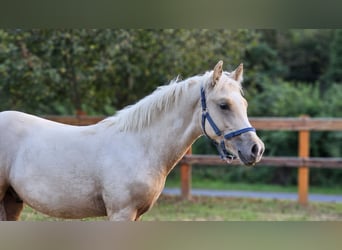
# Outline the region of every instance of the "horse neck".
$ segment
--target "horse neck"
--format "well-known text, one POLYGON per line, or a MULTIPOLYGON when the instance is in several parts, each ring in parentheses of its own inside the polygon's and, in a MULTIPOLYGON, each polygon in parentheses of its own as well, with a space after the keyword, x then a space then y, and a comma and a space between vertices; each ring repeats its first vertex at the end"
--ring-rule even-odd
POLYGON ((181 91, 180 95, 177 97, 177 101, 171 104, 168 109, 158 114, 148 127, 141 131, 142 135, 142 138, 146 138, 144 143, 149 146, 157 159, 156 161, 163 170, 164 173, 168 174, 195 140, 202 134, 200 123, 200 89, 201 83, 190 82, 188 83, 177 83, 180 84, 184 84, 185 91, 181 91))

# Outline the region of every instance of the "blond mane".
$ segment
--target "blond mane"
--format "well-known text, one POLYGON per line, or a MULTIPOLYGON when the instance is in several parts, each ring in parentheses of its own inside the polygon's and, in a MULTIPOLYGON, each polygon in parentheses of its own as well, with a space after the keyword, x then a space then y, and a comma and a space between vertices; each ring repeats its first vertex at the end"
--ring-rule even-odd
MULTIPOLYGON (((167 85, 160 86, 156 90, 133 105, 128 106, 118 112, 113 116, 104 119, 101 123, 107 124, 109 126, 114 126, 121 131, 138 131, 150 125, 153 120, 157 118, 161 113, 168 112, 175 103, 185 95, 189 95, 190 88, 194 85, 201 86, 201 84, 205 85, 208 88, 212 72, 212 70, 201 75, 194 76, 181 81, 180 81, 178 76, 167 85)), ((200 97, 200 92, 198 86, 198 97, 200 97)), ((239 87, 241 90, 241 86, 239 83, 239 87)))

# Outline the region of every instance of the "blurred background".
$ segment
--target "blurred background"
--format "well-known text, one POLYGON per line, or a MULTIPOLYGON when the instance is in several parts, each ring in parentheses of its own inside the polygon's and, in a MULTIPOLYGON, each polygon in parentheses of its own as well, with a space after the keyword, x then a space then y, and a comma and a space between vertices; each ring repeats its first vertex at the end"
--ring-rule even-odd
MULTIPOLYGON (((13 29, 0 31, 0 111, 12 109, 26 112, 37 115, 72 115, 83 112, 89 115, 112 115, 118 110, 137 101, 151 92, 158 86, 166 84, 179 75, 184 79, 212 69, 218 60, 223 60, 225 70, 231 71, 243 61, 245 70, 243 84, 245 96, 249 103, 248 112, 250 117, 297 117, 304 114, 314 117, 342 117, 342 30, 331 29, 277 30, 239 29, 235 30, 179 29, 114 29, 30 30, 13 29)), ((193 179, 205 182, 211 182, 260 184, 295 187, 297 180, 297 169, 281 167, 274 168, 258 166, 257 168, 210 166, 199 166, 192 169, 193 179)), ((297 156, 297 133, 282 131, 260 131, 259 135, 265 143, 267 156, 297 156)), ((319 157, 341 157, 342 143, 342 132, 316 132, 311 134, 310 156, 319 157)), ((310 187, 322 187, 342 190, 342 169, 310 169, 310 187)), ((193 154, 217 154, 217 152, 205 138, 201 138, 193 146, 193 154)), ((179 175, 177 167, 169 176, 168 181, 176 183, 179 175)))

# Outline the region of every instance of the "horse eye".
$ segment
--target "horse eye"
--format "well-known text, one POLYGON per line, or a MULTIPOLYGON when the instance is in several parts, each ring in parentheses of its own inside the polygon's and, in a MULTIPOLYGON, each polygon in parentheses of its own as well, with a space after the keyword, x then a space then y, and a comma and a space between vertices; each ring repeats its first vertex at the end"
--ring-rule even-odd
POLYGON ((219 105, 222 110, 228 110, 229 109, 229 105, 226 103, 220 103, 219 105))

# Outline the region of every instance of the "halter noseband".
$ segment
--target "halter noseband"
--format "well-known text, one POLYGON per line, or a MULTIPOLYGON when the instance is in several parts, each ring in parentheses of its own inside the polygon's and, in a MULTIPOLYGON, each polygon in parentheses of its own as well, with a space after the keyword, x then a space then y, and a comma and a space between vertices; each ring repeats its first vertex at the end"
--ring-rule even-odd
POLYGON ((216 146, 221 158, 229 163, 234 159, 237 157, 230 153, 229 153, 225 146, 224 141, 224 139, 228 140, 232 138, 240 135, 244 133, 252 131, 252 132, 256 132, 255 128, 253 127, 248 127, 231 132, 223 135, 221 131, 217 126, 211 117, 207 109, 205 91, 202 85, 201 87, 201 97, 202 115, 201 126, 202 124, 202 129, 207 138, 209 138, 214 144, 216 146), (218 142, 217 142, 208 135, 205 128, 205 124, 206 120, 207 120, 214 131, 216 135, 222 137, 222 139, 219 144, 218 142))

